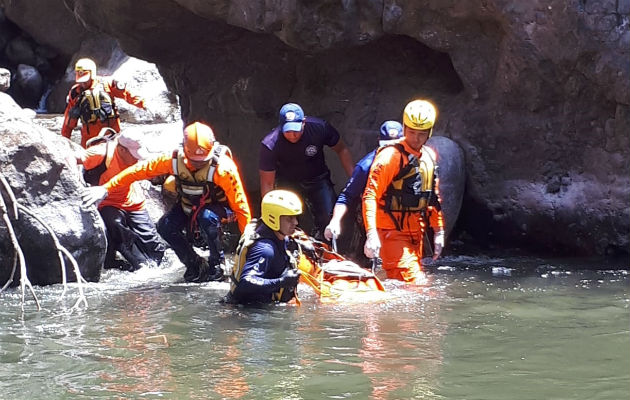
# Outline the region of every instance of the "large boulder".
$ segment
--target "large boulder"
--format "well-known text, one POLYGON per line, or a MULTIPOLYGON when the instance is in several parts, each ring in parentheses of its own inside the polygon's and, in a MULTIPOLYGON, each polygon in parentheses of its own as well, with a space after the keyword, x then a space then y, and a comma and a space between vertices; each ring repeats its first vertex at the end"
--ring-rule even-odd
MULTIPOLYGON (((81 208, 80 194, 82 187, 74 160, 70 157, 74 150, 71 142, 35 124, 7 94, 0 93, 0 173, 8 182, 19 204, 27 208, 46 223, 56 235, 61 243, 74 257, 84 278, 90 281, 98 281, 104 260, 106 241, 103 223, 95 207, 85 210, 81 208)), ((61 271, 57 253, 50 235, 41 223, 21 211, 17 219, 11 210, 9 216, 26 259, 27 274, 33 284, 45 285, 61 282, 61 271)), ((0 224, 0 285, 5 283, 10 275, 14 259, 14 250, 4 220, 0 224)), ((76 280, 71 264, 66 260, 66 273, 70 281, 76 280)), ((11 206, 8 194, 2 189, 2 197, 10 210, 11 206)), ((18 268, 13 284, 19 283, 19 272, 18 268)))
POLYGON ((439 180, 439 188, 441 200, 441 205, 444 219, 446 235, 448 238, 457 221, 462 204, 464 194, 466 178, 466 173, 464 153, 460 146, 452 140, 447 137, 434 135, 427 141, 427 145, 436 151, 439 180))

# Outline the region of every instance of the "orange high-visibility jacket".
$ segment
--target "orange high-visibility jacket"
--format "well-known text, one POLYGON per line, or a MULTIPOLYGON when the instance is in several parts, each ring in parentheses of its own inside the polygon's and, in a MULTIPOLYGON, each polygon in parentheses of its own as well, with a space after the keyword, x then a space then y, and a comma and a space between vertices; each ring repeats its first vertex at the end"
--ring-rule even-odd
MULTIPOLYGON (((370 169, 366 186, 363 196, 363 214, 366 231, 373 229, 396 229, 396 225, 389 214, 385 210, 385 203, 384 196, 388 188, 398 173, 409 161, 402 153, 393 146, 388 146, 378 152, 370 169)), ((401 231, 416 232, 424 230, 424 223, 420 212, 413 212, 406 216, 401 231)), ((429 205, 426 212, 429 217, 429 223, 436 230, 443 229, 443 219, 441 210, 429 205)), ((435 151, 424 145, 420 151, 415 151, 402 139, 401 143, 406 151, 411 154, 420 157, 422 151, 430 151, 435 161, 436 157, 435 151)), ((439 186, 439 179, 436 178, 433 190, 437 198, 438 203, 440 203, 439 186)))
MULTIPOLYGON (((99 184, 103 185, 110 179, 128 167, 129 165, 124 163, 117 150, 117 140, 113 140, 107 143, 103 143, 93 146, 85 150, 85 155, 82 163, 85 169, 91 169, 96 167, 101 164, 109 152, 111 161, 99 179, 99 184)), ((107 206, 111 206, 128 211, 138 211, 145 208, 145 194, 137 181, 129 185, 116 187, 110 191, 108 197, 99 204, 98 208, 100 209, 107 206)))
MULTIPOLYGON (((224 190, 230 208, 235 214, 240 231, 242 232, 251 219, 251 214, 247 199, 237 167, 233 160, 227 155, 223 154, 220 158, 212 179, 214 183, 224 190)), ((174 174, 173 165, 173 153, 167 153, 146 161, 137 163, 111 178, 108 182, 103 185, 110 194, 116 188, 128 186, 133 182, 139 180, 148 179, 166 174, 174 174)))
POLYGON ((76 84, 70 89, 67 100, 68 102, 64 114, 64 120, 61 133, 65 138, 70 138, 72 131, 77 125, 79 119, 82 119, 81 136, 81 145, 85 148, 88 140, 98 135, 102 128, 109 127, 118 132, 120 131, 120 123, 118 113, 114 103, 114 98, 120 98, 133 105, 140 108, 145 108, 144 101, 141 97, 134 95, 128 91, 125 85, 111 78, 98 77, 92 80, 92 84, 89 89, 82 89, 80 85, 76 84), (105 120, 97 119, 90 122, 83 119, 81 115, 80 105, 84 90, 93 90, 98 86, 99 90, 103 90, 111 99, 111 103, 113 115, 105 120))

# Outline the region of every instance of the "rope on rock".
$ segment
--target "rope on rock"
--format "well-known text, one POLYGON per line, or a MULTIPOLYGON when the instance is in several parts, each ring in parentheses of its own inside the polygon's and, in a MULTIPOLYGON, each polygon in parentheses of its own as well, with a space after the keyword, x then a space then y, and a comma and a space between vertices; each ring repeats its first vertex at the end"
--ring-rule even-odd
MULTIPOLYGON (((21 276, 20 279, 20 283, 22 294, 22 310, 24 309, 25 293, 25 288, 28 287, 36 303, 38 311, 41 310, 41 306, 31 283, 26 274, 26 265, 24 255, 18 241, 14 230, 8 215, 8 210, 4 198, 0 195, 0 211, 2 214, 3 219, 7 227, 11 241, 17 254, 20 265, 21 276)), ((0 180, 9 194, 10 198, 12 195, 12 191, 5 179, 1 174, 0 176, 0 180)), ((14 268, 11 275, 11 282, 14 275, 16 265, 14 261, 14 268)), ((15 213, 16 218, 17 220, 17 211, 15 213)))
MULTIPOLYGON (((57 250, 58 256, 60 262, 63 287, 61 298, 65 295, 67 288, 66 266, 63 256, 65 255, 72 265, 77 279, 77 284, 79 292, 79 297, 74 305, 72 309, 78 308, 80 304, 88 305, 83 289, 83 284, 88 282, 83 278, 77 263, 71 253, 64 247, 60 243, 56 235, 49 225, 27 208, 18 203, 10 186, 4 177, 0 173, 0 180, 11 201, 15 220, 19 219, 18 210, 19 210, 33 218, 41 224, 47 231, 50 235, 57 250)), ((41 311, 41 307, 30 281, 27 276, 25 258, 16 236, 12 225, 8 215, 8 210, 4 198, 0 195, 0 212, 2 213, 3 219, 9 231, 12 243, 18 257, 14 257, 13 269, 10 277, 6 284, 0 290, 0 292, 13 282, 13 278, 16 269, 17 259, 20 263, 20 280, 22 291, 22 309, 24 308, 25 288, 27 285, 31 292, 37 305, 37 309, 41 311)))
POLYGON ((76 276, 79 293, 79 298, 72 308, 77 308, 80 303, 84 303, 87 308, 88 304, 83 290, 83 284, 88 282, 83 278, 76 261, 70 252, 65 247, 61 245, 52 229, 42 220, 25 207, 21 205, 18 205, 18 209, 30 216, 42 224, 51 236, 57 250, 61 267, 63 284, 64 288, 61 295, 62 299, 67 290, 67 281, 65 267, 65 263, 63 257, 64 254, 73 266, 73 270, 76 276))

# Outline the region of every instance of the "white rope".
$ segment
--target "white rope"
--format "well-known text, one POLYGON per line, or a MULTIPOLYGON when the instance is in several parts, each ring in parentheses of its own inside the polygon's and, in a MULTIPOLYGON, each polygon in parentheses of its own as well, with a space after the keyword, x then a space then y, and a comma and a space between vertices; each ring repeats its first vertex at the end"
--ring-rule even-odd
MULTIPOLYGON (((12 225, 8 215, 6 204, 3 197, 0 195, 0 209, 4 221, 7 227, 11 241, 15 250, 17 253, 20 264, 20 284, 22 295, 22 311, 24 311, 25 293, 26 286, 28 287, 36 303, 38 311, 41 311, 41 306, 30 281, 27 276, 25 258, 16 236, 12 225)), ((3 181, 4 184, 7 181, 3 181)))
MULTIPOLYGON (((41 224, 49 233, 57 250, 58 258, 60 262, 63 287, 61 298, 65 295, 67 288, 66 266, 63 256, 65 255, 72 265, 76 276, 79 293, 79 297, 71 310, 77 309, 82 302, 87 308, 88 304, 83 289, 83 284, 88 282, 83 278, 77 263, 71 253, 64 247, 60 243, 56 235, 49 225, 27 208, 17 203, 16 199, 10 186, 4 177, 0 174, 0 180, 6 192, 11 200, 16 221, 18 218, 18 209, 33 218, 41 224)), ((13 269, 10 278, 0 291, 2 291, 12 283, 16 267, 16 258, 20 261, 20 281, 22 293, 22 310, 24 309, 25 287, 28 287, 34 298, 37 305, 38 310, 41 310, 41 306, 30 281, 27 276, 25 258, 14 231, 10 220, 8 216, 8 210, 4 198, 0 195, 0 209, 4 221, 7 226, 17 257, 14 256, 13 269)))
POLYGON ((63 257, 64 254, 71 263, 76 276, 80 296, 75 306, 80 302, 84 302, 87 307, 87 301, 85 298, 82 285, 82 282, 86 282, 82 276, 76 261, 70 252, 60 244, 56 235, 48 225, 24 206, 18 204, 18 208, 23 212, 27 214, 42 224, 51 236, 57 250, 62 272, 62 277, 64 288, 61 297, 63 297, 67 288, 67 283, 65 267, 65 263, 63 257))

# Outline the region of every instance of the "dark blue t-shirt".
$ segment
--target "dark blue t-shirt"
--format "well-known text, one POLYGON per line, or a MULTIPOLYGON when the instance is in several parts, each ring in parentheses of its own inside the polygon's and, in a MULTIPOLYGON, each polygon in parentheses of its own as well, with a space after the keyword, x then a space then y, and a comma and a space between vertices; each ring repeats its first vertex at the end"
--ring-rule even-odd
POLYGON ((377 150, 374 150, 365 156, 356 164, 351 177, 342 191, 339 195, 336 202, 350 207, 360 200, 365 189, 370 169, 375 157, 377 150))
POLYGON ((272 130, 261 142, 259 162, 259 169, 265 171, 276 171, 277 178, 293 182, 308 181, 330 171, 326 165, 323 150, 324 145, 332 147, 338 143, 340 136, 337 130, 327 122, 321 119, 307 116, 302 136, 297 143, 291 143, 283 136, 280 125, 272 130))

